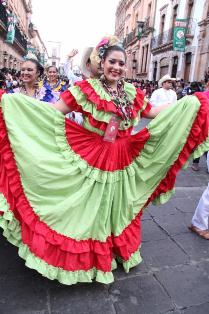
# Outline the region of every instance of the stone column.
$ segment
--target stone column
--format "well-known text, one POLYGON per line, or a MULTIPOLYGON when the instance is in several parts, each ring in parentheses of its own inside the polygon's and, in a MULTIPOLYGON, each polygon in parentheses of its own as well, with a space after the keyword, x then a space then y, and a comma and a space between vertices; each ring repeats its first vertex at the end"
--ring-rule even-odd
POLYGON ((157 63, 157 67, 156 80, 158 81, 160 78, 160 62, 158 59, 157 63))
POLYGON ((169 57, 168 55, 169 61, 168 73, 171 77, 173 62, 173 57, 172 52, 169 57))

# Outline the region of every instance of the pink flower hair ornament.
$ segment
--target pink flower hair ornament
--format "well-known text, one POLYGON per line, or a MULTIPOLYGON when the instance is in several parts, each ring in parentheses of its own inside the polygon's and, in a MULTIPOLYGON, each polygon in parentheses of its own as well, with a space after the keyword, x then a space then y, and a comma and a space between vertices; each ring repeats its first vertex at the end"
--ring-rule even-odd
POLYGON ((103 38, 96 47, 96 49, 98 49, 103 46, 108 45, 109 41, 109 39, 107 38, 103 38))
POLYGON ((94 64, 99 67, 100 64, 106 50, 111 46, 117 45, 120 46, 122 45, 119 39, 115 36, 111 35, 104 36, 101 40, 93 50, 90 56, 91 63, 94 64))

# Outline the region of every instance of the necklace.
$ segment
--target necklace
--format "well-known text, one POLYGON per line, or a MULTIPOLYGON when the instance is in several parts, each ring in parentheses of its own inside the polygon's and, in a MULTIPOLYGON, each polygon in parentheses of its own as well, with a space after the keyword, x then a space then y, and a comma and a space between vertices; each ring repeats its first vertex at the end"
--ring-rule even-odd
POLYGON ((27 90, 26 89, 25 85, 24 84, 21 88, 21 93, 22 93, 30 97, 32 97, 36 99, 37 99, 40 93, 40 92, 39 88, 35 88, 34 93, 32 96, 28 94, 27 90))
POLYGON ((131 120, 132 116, 132 111, 133 105, 128 98, 128 97, 124 89, 124 82, 121 80, 117 82, 117 90, 114 89, 110 86, 109 86, 105 77, 101 77, 100 80, 101 83, 106 92, 111 96, 111 98, 117 109, 122 115, 123 119, 127 122, 128 125, 128 121, 131 120))
POLYGON ((54 84, 49 83, 50 86, 52 90, 53 89, 57 88, 60 82, 59 81, 59 80, 54 84))

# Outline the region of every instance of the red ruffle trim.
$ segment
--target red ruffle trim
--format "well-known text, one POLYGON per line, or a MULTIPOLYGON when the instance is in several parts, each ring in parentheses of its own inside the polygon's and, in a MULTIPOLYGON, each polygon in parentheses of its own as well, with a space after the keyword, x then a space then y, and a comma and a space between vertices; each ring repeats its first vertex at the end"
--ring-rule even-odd
POLYGON ((97 134, 89 131, 67 119, 66 120, 66 137, 69 144, 73 151, 77 154, 83 159, 91 166, 99 169, 103 171, 108 171, 123 170, 130 165, 133 160, 138 156, 144 147, 150 136, 147 128, 145 128, 138 133, 137 132, 137 137, 130 136, 125 137, 117 138, 114 144, 103 140, 103 136, 97 134))
POLYGON ((15 217, 19 222, 21 227, 23 243, 27 245, 32 253, 50 265, 70 271, 82 270, 86 271, 94 267, 102 271, 107 272, 111 270, 111 264, 114 252, 119 252, 121 258, 127 261, 131 254, 135 252, 140 245, 141 241, 140 220, 138 215, 122 233, 122 234, 116 237, 112 235, 104 242, 97 241, 91 239, 78 241, 62 235, 51 229, 43 222, 39 218, 34 212, 24 193, 20 177, 6 131, 6 127, 3 118, 2 112, 0 109, 0 191, 6 198, 15 217))
MULTIPOLYGON (((110 112, 117 114, 119 117, 123 118, 121 114, 117 109, 115 105, 112 101, 108 101, 100 98, 100 97, 93 88, 88 81, 82 81, 74 83, 80 88, 82 92, 86 97, 86 99, 94 104, 99 111, 110 112)), ((91 113, 87 112, 83 109, 81 105, 77 104, 76 100, 69 90, 67 90, 61 94, 61 97, 66 104, 71 110, 80 112, 87 116, 91 126, 105 132, 108 123, 98 121, 93 117, 91 113)), ((132 119, 137 117, 139 110, 141 117, 145 117, 152 107, 148 102, 146 106, 142 111, 142 107, 144 106, 144 93, 139 89, 137 89, 136 96, 134 100, 132 114, 132 119)), ((118 130, 117 137, 122 137, 130 135, 133 128, 132 126, 126 130, 118 130)))
MULTIPOLYGON (((73 95, 67 90, 61 94, 61 97, 63 100, 69 107, 72 111, 75 111, 80 112, 87 117, 89 122, 92 127, 97 128, 97 129, 103 131, 104 133, 107 127, 107 123, 105 122, 99 121, 94 118, 91 113, 88 112, 83 110, 82 106, 78 105, 73 95)), ((118 134, 117 135, 118 137, 122 137, 126 136, 130 134, 133 128, 134 127, 131 127, 126 130, 118 130, 118 134)))
MULTIPOLYGON (((111 266, 112 255, 117 254, 127 261, 131 254, 137 250, 141 242, 140 229, 140 213, 120 235, 119 237, 110 236, 105 243, 93 240, 77 241, 59 234, 48 227, 45 223, 40 221, 38 216, 34 213, 24 193, 14 157, 9 142, 1 111, 0 113, 0 190, 5 196, 10 206, 10 209, 20 223, 22 231, 22 240, 29 248, 32 253, 51 265, 71 271, 80 270, 87 270, 95 267, 103 271, 110 271, 111 266)), ((197 116, 194 122, 188 139, 178 159, 168 172, 166 178, 162 180, 158 187, 149 200, 150 201, 162 193, 168 192, 174 185, 177 172, 188 159, 190 153, 208 137, 208 101, 201 93, 195 94, 201 102, 201 106, 197 116)))
POLYGON ((60 97, 70 109, 72 111, 74 111, 84 113, 84 110, 83 112, 82 106, 77 103, 76 100, 69 90, 67 90, 63 92, 60 95, 60 97))
POLYGON ((168 171, 166 176, 160 183, 157 188, 148 200, 147 204, 161 194, 172 190, 175 184, 176 178, 177 173, 188 160, 191 153, 202 143, 206 140, 208 136, 209 124, 209 101, 203 93, 199 92, 194 94, 199 100, 201 105, 195 120, 194 121, 190 133, 184 146, 178 158, 168 171))
POLYGON ((6 91, 1 89, 0 90, 0 100, 1 102, 1 98, 4 93, 6 93, 6 91))
MULTIPOLYGON (((84 80, 82 81, 76 82, 75 85, 79 87, 82 92, 86 97, 86 99, 96 105, 96 109, 100 111, 116 113, 119 117, 123 118, 122 114, 117 109, 115 105, 112 101, 108 101, 104 99, 101 99, 99 95, 96 92, 88 81, 84 80)), ((142 108, 144 105, 144 94, 140 89, 136 89, 136 96, 133 102, 132 117, 132 119, 136 118, 138 113, 142 108)), ((71 108, 76 111, 75 103, 75 99, 73 100, 72 101, 72 96, 69 90, 61 94, 61 97, 66 104, 71 108)), ((142 112, 145 110, 148 112, 151 108, 151 106, 148 102, 147 107, 142 112)))

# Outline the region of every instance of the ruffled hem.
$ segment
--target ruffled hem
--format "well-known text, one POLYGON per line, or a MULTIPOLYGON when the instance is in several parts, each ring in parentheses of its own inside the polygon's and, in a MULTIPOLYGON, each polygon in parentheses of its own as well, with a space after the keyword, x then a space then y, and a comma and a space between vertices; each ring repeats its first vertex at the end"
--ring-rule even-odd
MULTIPOLYGON (((112 259, 111 264, 111 270, 106 272, 99 270, 95 267, 85 271, 85 270, 68 271, 61 268, 50 265, 43 260, 34 255, 29 249, 28 246, 22 243, 20 227, 18 221, 14 218, 12 213, 9 210, 8 205, 3 197, 0 196, 0 207, 2 210, 3 214, 0 218, 0 226, 3 230, 3 235, 8 241, 14 245, 19 248, 18 253, 21 258, 25 260, 25 265, 30 268, 35 270, 41 274, 45 277, 51 280, 57 280, 61 283, 67 285, 71 285, 80 282, 90 283, 94 280, 101 283, 106 284, 112 283, 115 280, 111 271, 114 270, 118 267, 115 259, 112 259)), ((118 259, 123 265, 125 271, 128 272, 130 268, 134 267, 140 263, 142 259, 141 260, 140 252, 137 250, 126 260, 119 258, 118 259)))
POLYGON ((119 257, 117 257, 117 261, 122 264, 125 271, 127 274, 130 270, 130 269, 136 266, 142 262, 142 260, 141 255, 139 250, 138 250, 132 254, 128 260, 124 260, 119 257))
MULTIPOLYGON (((35 214, 24 193, 14 157, 10 146, 2 116, 1 110, 0 113, 0 164, 1 176, 0 187, 7 200, 10 205, 10 210, 21 225, 22 240, 30 249, 30 251, 51 265, 73 271, 79 269, 87 270, 95 266, 102 271, 109 271, 111 266, 113 245, 118 250, 123 258, 126 258, 135 251, 140 244, 140 232, 138 218, 134 221, 118 236, 110 235, 104 242, 91 239, 78 241, 58 233, 54 230, 50 229, 46 223, 41 221, 39 217, 35 214)), ((58 121, 63 121, 60 117, 61 115, 57 112, 58 121)))
MULTIPOLYGON (((200 106, 195 119, 190 130, 188 132, 188 136, 183 148, 180 153, 176 156, 176 160, 167 172, 165 177, 161 181, 158 186, 152 194, 148 200, 147 205, 150 201, 154 201, 158 196, 158 199, 160 195, 164 195, 166 200, 169 192, 173 193, 172 192, 173 188, 175 184, 177 174, 184 166, 189 160, 191 155, 197 150, 197 155, 204 152, 209 150, 208 129, 209 131, 209 102, 207 98, 201 93, 196 93, 195 96, 188 96, 191 97, 197 97, 200 102, 200 106)), ((145 147, 141 154, 149 154, 149 147, 145 147)), ((150 128, 149 130, 152 138, 152 131, 150 128)))
MULTIPOLYGON (((50 229, 45 223, 40 221, 38 216, 34 213, 24 193, 15 161, 9 142, 5 126, 2 119, 0 119, 0 150, 2 158, 0 161, 1 171, 1 179, 0 186, 10 206, 10 210, 21 225, 22 240, 29 249, 32 254, 54 267, 60 268, 68 267, 70 265, 61 267, 58 263, 62 260, 68 263, 68 259, 58 254, 60 252, 66 255, 66 252, 75 253, 77 259, 84 264, 85 254, 81 258, 80 253, 96 252, 97 255, 93 257, 94 262, 98 262, 99 266, 96 265, 97 270, 109 272, 111 268, 112 252, 115 252, 125 260, 129 260, 131 254, 135 252, 140 244, 137 234, 139 233, 139 215, 137 215, 123 231, 119 236, 113 236, 107 239, 105 243, 91 239, 78 241, 68 238, 50 229), (52 263, 46 261, 53 256, 54 259, 52 263), (102 254, 101 261, 97 261, 102 254), (45 256, 46 252, 49 255, 45 256), (109 266, 109 269, 105 268, 109 266)), ((168 199, 169 193, 175 182, 176 174, 189 158, 189 154, 208 137, 208 126, 205 122, 208 115, 208 103, 203 102, 195 120, 190 130, 187 131, 189 135, 180 155, 177 151, 176 161, 169 169, 164 178, 157 187, 149 199, 148 202, 164 194, 168 199)), ((140 165, 136 165, 136 169, 141 165, 146 175, 146 155, 153 151, 153 143, 156 139, 151 137, 152 141, 148 141, 147 145, 142 152, 142 158, 140 165)), ((59 131, 63 134, 65 129, 64 122, 60 114, 57 114, 58 120, 58 124, 60 123, 59 131)), ((76 165, 85 163, 80 157, 71 151, 71 157, 76 159, 76 165)), ((62 139, 65 143, 67 152, 69 153, 69 146, 64 135, 62 139)), ((94 268, 89 264, 85 264, 86 272, 94 268)), ((78 271, 79 267, 77 265, 74 271, 78 271)), ((137 139, 137 135, 132 138, 137 139)), ((118 173, 123 173, 123 171, 118 171, 118 173)), ((107 170, 106 175, 110 173, 107 170)), ((134 176, 135 173, 129 174, 134 176)), ((157 137, 161 135, 157 133, 157 137)), ((87 166, 83 171, 86 171, 87 166)), ((164 201, 162 196, 161 201, 164 201)))

